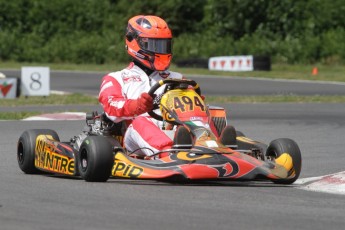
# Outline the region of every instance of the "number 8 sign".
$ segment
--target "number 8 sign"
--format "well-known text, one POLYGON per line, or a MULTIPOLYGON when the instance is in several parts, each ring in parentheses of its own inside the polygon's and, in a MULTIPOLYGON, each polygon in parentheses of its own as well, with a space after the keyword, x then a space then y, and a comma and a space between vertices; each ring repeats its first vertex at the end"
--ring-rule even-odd
POLYGON ((49 67, 22 67, 21 72, 21 87, 22 95, 27 96, 49 96, 50 92, 50 71, 49 67))

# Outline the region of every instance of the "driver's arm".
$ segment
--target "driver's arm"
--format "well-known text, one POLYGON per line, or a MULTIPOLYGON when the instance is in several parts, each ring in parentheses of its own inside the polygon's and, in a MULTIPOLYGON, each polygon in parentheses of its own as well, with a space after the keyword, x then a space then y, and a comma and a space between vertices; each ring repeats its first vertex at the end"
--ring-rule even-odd
POLYGON ((115 122, 119 122, 123 120, 133 119, 134 117, 152 110, 153 106, 153 100, 151 96, 146 92, 142 93, 138 99, 128 99, 123 95, 121 86, 116 79, 110 76, 104 76, 100 89, 99 98, 99 102, 102 104, 104 111, 108 117, 110 119, 115 122))

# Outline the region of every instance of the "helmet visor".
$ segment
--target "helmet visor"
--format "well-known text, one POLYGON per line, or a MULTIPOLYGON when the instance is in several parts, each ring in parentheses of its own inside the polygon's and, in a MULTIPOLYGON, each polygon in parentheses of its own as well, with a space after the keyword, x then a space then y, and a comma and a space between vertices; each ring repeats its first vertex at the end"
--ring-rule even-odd
POLYGON ((147 38, 143 38, 139 37, 138 39, 138 43, 141 49, 143 49, 143 50, 155 53, 164 54, 171 54, 172 46, 172 39, 161 39, 147 38))

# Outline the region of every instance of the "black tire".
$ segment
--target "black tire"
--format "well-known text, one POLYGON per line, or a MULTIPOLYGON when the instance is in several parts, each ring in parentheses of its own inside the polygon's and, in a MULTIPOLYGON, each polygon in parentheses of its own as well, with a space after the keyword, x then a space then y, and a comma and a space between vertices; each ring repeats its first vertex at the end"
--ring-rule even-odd
POLYGON ((176 61, 176 65, 179 67, 186 67, 203 68, 208 68, 208 61, 210 61, 206 58, 192 58, 188 59, 184 59, 178 60, 176 61))
POLYGON ((85 181, 92 182, 103 182, 107 181, 110 176, 114 160, 113 149, 111 144, 105 137, 101 136, 90 136, 85 139, 81 145, 77 158, 78 170, 81 176, 85 181))
POLYGON ((31 130, 26 130, 20 137, 17 143, 17 158, 18 164, 20 168, 24 173, 28 174, 32 174, 43 173, 43 171, 39 171, 35 166, 35 156, 36 138, 40 135, 51 135, 55 141, 60 141, 58 134, 53 130, 47 129, 33 129, 31 130))
POLYGON ((191 135, 189 131, 183 126, 178 126, 174 135, 173 141, 173 145, 176 146, 182 145, 183 146, 188 145, 192 146, 193 142, 192 136, 191 135))
POLYGON ((294 140, 286 138, 281 138, 279 139, 273 140, 269 145, 266 152, 266 156, 269 157, 276 159, 284 153, 288 153, 291 157, 293 162, 293 170, 295 171, 295 175, 293 178, 287 179, 281 179, 272 181, 275 183, 282 184, 291 184, 295 182, 298 178, 300 174, 302 166, 302 162, 301 153, 299 148, 297 144, 294 140))
POLYGON ((270 71, 271 69, 271 60, 269 56, 254 56, 253 63, 253 67, 255 71, 262 70, 266 71, 270 71))
POLYGON ((237 133, 234 127, 230 125, 226 125, 228 126, 225 126, 221 133, 220 138, 221 143, 227 146, 232 145, 232 146, 237 145, 237 139, 236 141, 237 135, 237 133))
POLYGON ((239 136, 245 137, 245 134, 243 132, 239 131, 236 130, 236 134, 239 138, 239 136))

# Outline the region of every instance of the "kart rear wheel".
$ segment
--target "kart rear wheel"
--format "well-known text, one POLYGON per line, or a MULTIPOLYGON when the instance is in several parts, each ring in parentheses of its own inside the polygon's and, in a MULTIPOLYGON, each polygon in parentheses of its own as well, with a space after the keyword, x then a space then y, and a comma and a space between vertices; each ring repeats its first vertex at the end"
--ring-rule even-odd
POLYGON ((88 136, 83 142, 80 147, 77 161, 79 171, 80 175, 85 181, 92 182, 103 182, 107 181, 111 173, 112 166, 114 161, 113 148, 111 144, 105 137, 99 136, 88 136))
POLYGON ((269 145, 267 149, 266 154, 267 157, 272 159, 272 160, 276 159, 282 155, 282 154, 286 153, 290 155, 292 159, 293 168, 289 171, 289 173, 293 173, 292 169, 293 171, 294 169, 294 175, 292 178, 275 180, 273 181, 274 183, 283 184, 291 184, 297 180, 299 176, 301 171, 302 163, 301 153, 299 148, 297 144, 294 140, 286 138, 278 138, 280 139, 273 140, 269 145))
POLYGON ((20 137, 17 144, 17 158, 18 164, 20 168, 24 173, 28 174, 32 174, 43 173, 43 171, 39 171, 35 166, 35 156, 36 138, 40 135, 51 135, 55 141, 60 141, 58 134, 53 130, 47 129, 32 129, 30 130, 26 130, 20 137))

